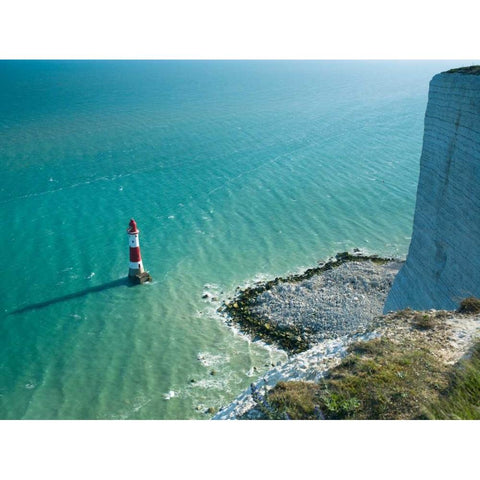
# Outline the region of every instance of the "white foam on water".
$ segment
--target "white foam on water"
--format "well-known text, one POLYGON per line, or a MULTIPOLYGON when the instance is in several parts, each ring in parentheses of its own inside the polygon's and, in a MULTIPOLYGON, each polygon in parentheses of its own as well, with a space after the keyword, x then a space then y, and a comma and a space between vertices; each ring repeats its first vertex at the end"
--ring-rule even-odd
POLYGON ((163 395, 163 398, 166 400, 170 400, 170 399, 175 397, 176 396, 176 392, 172 390, 169 391, 169 392, 163 395))
POLYGON ((145 406, 151 402, 151 399, 144 399, 146 400, 141 400, 137 403, 135 404, 133 408, 133 412, 137 412, 138 411, 145 406))
POLYGON ((208 391, 213 389, 222 391, 226 393, 230 392, 230 388, 228 378, 216 376, 212 376, 208 378, 201 379, 191 384, 191 389, 200 389, 208 391))
POLYGON ((200 352, 197 356, 197 360, 205 367, 210 367, 223 364, 229 361, 229 355, 219 355, 213 354, 209 352, 200 352))

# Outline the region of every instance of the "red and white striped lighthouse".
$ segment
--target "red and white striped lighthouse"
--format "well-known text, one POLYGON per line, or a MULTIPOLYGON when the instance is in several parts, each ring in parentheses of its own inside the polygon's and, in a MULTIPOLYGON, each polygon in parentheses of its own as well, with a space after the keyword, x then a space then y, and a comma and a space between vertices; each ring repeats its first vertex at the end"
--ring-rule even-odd
POLYGON ((143 262, 142 261, 139 243, 139 231, 136 224, 135 220, 132 218, 130 221, 129 226, 127 232, 129 239, 130 262, 129 263, 129 277, 135 278, 136 277, 144 272, 143 262))

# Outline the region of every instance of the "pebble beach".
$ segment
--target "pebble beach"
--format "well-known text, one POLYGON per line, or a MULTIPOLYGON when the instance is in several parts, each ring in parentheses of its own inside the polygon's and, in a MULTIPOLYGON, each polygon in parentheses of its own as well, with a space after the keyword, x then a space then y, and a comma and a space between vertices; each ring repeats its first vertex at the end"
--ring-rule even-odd
POLYGON ((222 408, 213 416, 213 420, 262 419, 261 414, 252 395, 252 388, 263 393, 273 388, 281 381, 303 381, 318 382, 348 354, 348 346, 355 342, 365 341, 382 336, 393 339, 410 338, 414 340, 419 335, 425 336, 432 350, 447 364, 453 364, 467 353, 473 341, 480 332, 480 315, 464 314, 453 311, 431 310, 427 312, 429 317, 440 319, 438 328, 424 333, 416 324, 419 313, 409 309, 382 315, 383 305, 393 279, 403 264, 401 260, 368 257, 358 253, 338 255, 316 269, 310 270, 301 275, 276 279, 239 292, 234 299, 224 306, 224 313, 235 312, 228 320, 247 331, 254 337, 268 342, 267 334, 258 325, 269 322, 270 341, 278 346, 276 332, 294 331, 307 340, 301 344, 309 346, 298 352, 296 343, 291 350, 286 349, 288 356, 287 360, 271 369, 244 391, 230 404, 222 408), (256 318, 256 323, 242 321, 250 316, 256 318), (258 328, 257 336, 252 325, 258 328))
MULTIPOLYGON (((254 286, 237 292, 236 296, 221 309, 227 317, 227 323, 232 323, 255 339, 260 339, 284 349, 289 355, 287 361, 267 372, 257 383, 257 387, 269 389, 281 380, 298 380, 317 381, 346 355, 348 346, 351 342, 376 337, 375 329, 379 324, 385 300, 394 278, 403 264, 402 260, 377 258, 356 251, 352 254, 342 253, 322 264, 301 274, 259 283, 254 286)), ((255 418, 254 401, 248 388, 229 405, 219 411, 212 419, 255 418)))
POLYGON ((260 338, 268 343, 272 343, 290 353, 299 353, 308 349, 322 340, 337 338, 367 327, 373 318, 381 314, 386 296, 402 264, 400 260, 363 255, 359 250, 351 254, 346 252, 338 254, 333 258, 315 268, 309 269, 302 274, 271 280, 237 292, 233 300, 225 304, 221 310, 225 313, 229 321, 254 338, 260 338))

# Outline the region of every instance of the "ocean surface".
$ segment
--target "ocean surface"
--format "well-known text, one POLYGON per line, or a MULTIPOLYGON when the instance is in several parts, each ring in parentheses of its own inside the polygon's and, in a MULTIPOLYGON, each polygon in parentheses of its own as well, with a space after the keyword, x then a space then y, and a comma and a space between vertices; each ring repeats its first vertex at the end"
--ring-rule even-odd
POLYGON ((215 309, 239 287, 267 278, 299 272, 339 252, 359 248, 382 255, 405 257, 410 242, 429 79, 437 73, 466 63, 458 61, 0 61, 0 217, 3 257, 0 281, 0 419, 204 419, 229 402, 276 363, 285 359, 285 354, 249 340, 228 327, 215 309), (129 260, 126 230, 131 216, 138 222, 143 262, 155 281, 131 288, 126 280, 129 260))

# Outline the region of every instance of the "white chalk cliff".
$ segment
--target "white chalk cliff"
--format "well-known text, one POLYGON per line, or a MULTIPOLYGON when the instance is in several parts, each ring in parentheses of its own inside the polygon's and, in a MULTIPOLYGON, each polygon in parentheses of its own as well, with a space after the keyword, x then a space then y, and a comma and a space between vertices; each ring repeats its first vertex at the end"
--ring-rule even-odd
POLYGON ((480 67, 469 67, 435 75, 431 81, 425 118, 425 125, 412 238, 406 262, 396 277, 385 304, 384 312, 406 308, 419 309, 456 309, 463 298, 471 296, 480 297, 480 67))

